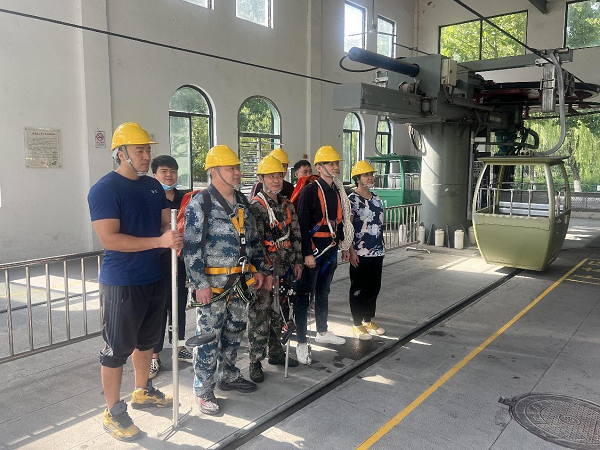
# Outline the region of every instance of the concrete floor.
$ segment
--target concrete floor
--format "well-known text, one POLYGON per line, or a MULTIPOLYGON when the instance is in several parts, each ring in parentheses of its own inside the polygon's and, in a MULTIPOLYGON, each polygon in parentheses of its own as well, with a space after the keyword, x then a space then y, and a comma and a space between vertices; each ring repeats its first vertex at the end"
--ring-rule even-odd
MULTIPOLYGON (((250 428, 271 418, 277 411, 303 399, 319 386, 353 367, 371 352, 385 348, 431 316, 503 276, 507 270, 484 264, 474 247, 461 251, 429 247, 431 254, 395 250, 386 257, 383 288, 378 304, 377 320, 387 331, 386 336, 362 343, 351 337, 348 303, 348 265, 338 267, 330 298, 330 329, 349 338, 342 348, 313 346, 313 365, 290 369, 290 378, 283 379, 282 368, 265 365, 266 380, 254 394, 216 392, 224 413, 217 417, 204 416, 197 410, 191 388, 193 375, 190 365, 180 364, 180 412, 193 412, 166 441, 157 434, 170 426, 172 411, 131 411, 134 421, 148 435, 134 443, 119 443, 102 431, 101 415, 104 405, 99 376, 98 352, 102 345, 100 337, 0 365, 0 448, 57 448, 76 449, 149 448, 206 448, 227 442, 242 428, 250 428)), ((599 286, 564 281, 422 402, 375 444, 373 448, 499 448, 557 448, 521 428, 511 419, 507 407, 498 403, 499 396, 510 397, 531 391, 561 393, 600 403, 593 375, 600 366, 596 344, 600 339, 600 332, 592 326, 597 323, 599 286)), ((247 444, 246 448, 356 448, 416 398, 584 257, 600 257, 592 239, 600 235, 600 222, 581 219, 572 221, 569 238, 558 260, 544 273, 524 272, 481 300, 269 430, 247 444)), ((169 394, 172 390, 172 373, 169 366, 170 349, 166 347, 161 357, 165 365, 154 384, 169 394)), ((126 364, 122 392, 127 400, 133 388, 132 365, 126 364)), ((238 365, 247 376, 247 342, 243 342, 238 365)), ((193 334, 194 312, 189 311, 187 335, 193 334)))

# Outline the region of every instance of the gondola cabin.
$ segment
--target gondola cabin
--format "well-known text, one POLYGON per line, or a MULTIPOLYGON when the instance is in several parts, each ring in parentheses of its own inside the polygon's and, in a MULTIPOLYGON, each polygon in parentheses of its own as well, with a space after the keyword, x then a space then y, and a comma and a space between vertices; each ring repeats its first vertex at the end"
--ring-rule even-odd
POLYGON ((543 271, 557 256, 563 244, 568 228, 571 210, 569 182, 562 157, 522 157, 510 156, 479 158, 485 163, 477 183, 473 205, 473 225, 478 247, 482 256, 487 263, 530 270, 543 271))
POLYGON ((420 197, 421 157, 404 155, 389 154, 387 155, 368 157, 367 160, 376 169, 375 180, 375 187, 373 190, 381 199, 386 207, 400 206, 401 205, 419 203, 420 197))

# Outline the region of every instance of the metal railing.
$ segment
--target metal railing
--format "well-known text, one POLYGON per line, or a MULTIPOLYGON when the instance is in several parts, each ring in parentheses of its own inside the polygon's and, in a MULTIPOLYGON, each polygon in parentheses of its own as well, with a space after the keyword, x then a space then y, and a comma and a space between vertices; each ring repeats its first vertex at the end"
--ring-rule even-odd
POLYGON ((103 252, 97 251, 58 256, 4 264, 0 264, 0 274, 3 273, 3 280, 0 280, 0 317, 4 316, 7 320, 0 320, 0 336, 7 335, 7 342, 0 341, 0 363, 4 362, 99 335, 102 324, 102 307, 99 297, 98 275, 103 252), (93 317, 89 315, 94 308, 99 312, 93 317), (64 315, 64 322, 56 318, 60 315, 64 315), (91 271, 95 272, 91 278, 87 275, 91 271))
POLYGON ((572 210, 575 211, 596 212, 600 212, 600 192, 575 192, 571 191, 571 202, 572 210))
MULTIPOLYGON (((538 216, 548 217, 550 204, 548 200, 548 192, 543 190, 506 188, 501 189, 492 187, 482 187, 477 198, 476 210, 484 213, 483 209, 488 208, 492 214, 500 214, 512 216, 538 216)), ((566 210, 568 201, 566 194, 566 189, 563 188, 555 193, 554 201, 555 205, 555 215, 560 215, 566 210)))
POLYGON ((407 245, 416 243, 418 239, 418 229, 420 222, 420 213, 421 203, 417 204, 411 204, 389 207, 384 208, 384 234, 385 246, 387 250, 398 248, 407 245))
MULTIPOLYGON (((99 296, 98 277, 103 251, 95 251, 10 263, 0 265, 0 274, 4 275, 0 283, 0 336, 6 336, 6 341, 0 340, 0 364, 12 360, 97 336, 101 333, 103 311, 99 296)), ((386 249, 390 250, 417 242, 421 203, 384 208, 384 236, 386 249)))

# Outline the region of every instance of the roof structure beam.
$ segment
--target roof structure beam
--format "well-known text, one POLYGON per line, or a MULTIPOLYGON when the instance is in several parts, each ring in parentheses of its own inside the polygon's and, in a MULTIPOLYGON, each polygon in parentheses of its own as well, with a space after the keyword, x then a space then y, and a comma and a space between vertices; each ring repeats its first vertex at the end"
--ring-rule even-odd
POLYGON ((529 2, 533 5, 543 14, 547 14, 547 0, 529 0, 529 2))

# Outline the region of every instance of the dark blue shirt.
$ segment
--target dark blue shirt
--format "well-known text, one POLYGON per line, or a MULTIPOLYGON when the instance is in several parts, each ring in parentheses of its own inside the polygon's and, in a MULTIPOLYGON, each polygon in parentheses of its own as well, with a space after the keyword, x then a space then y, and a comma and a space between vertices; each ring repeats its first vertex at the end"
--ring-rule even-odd
MULTIPOLYGON (((322 186, 327 209, 328 216, 330 220, 335 220, 337 216, 339 194, 335 184, 330 185, 320 178, 303 187, 300 195, 297 213, 301 232, 302 242, 302 250, 303 256, 313 255, 312 242, 316 246, 319 252, 331 244, 332 240, 330 237, 326 238, 311 238, 310 231, 322 220, 323 215, 318 193, 317 182, 322 186)), ((337 227, 335 241, 337 243, 344 239, 343 230, 343 223, 339 223, 337 227)), ((328 230, 327 226, 323 226, 323 230, 328 230)))
MULTIPOLYGON (((166 196, 161 184, 154 178, 147 176, 143 176, 136 180, 129 179, 115 172, 111 172, 103 177, 95 184, 91 188, 88 195, 88 202, 92 222, 105 219, 118 219, 120 223, 119 233, 137 237, 158 237, 162 234, 161 225, 162 210, 168 207, 166 196)), ((160 248, 137 252, 124 252, 107 250, 101 266, 99 280, 102 284, 123 286, 144 285, 159 281, 163 276, 160 264, 160 248)))

